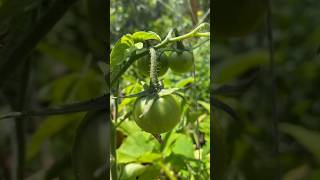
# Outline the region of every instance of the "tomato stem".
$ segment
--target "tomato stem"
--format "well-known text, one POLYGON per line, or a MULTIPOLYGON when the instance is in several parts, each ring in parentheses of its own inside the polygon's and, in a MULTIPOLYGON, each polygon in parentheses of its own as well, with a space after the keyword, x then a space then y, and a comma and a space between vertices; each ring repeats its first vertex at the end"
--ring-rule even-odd
POLYGON ((150 60, 151 64, 150 67, 150 71, 151 87, 154 88, 155 90, 159 90, 158 73, 157 75, 158 71, 157 73, 158 66, 157 57, 155 49, 153 47, 151 48, 150 49, 150 60))

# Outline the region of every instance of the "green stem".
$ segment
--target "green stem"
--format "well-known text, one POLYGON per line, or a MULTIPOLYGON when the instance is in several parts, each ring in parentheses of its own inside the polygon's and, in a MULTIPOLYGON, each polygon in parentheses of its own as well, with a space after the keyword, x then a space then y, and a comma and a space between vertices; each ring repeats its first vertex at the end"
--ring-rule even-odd
POLYGON ((107 113, 109 113, 107 108, 105 108, 109 105, 107 101, 107 96, 108 98, 109 94, 107 94, 91 100, 84 101, 77 103, 69 104, 56 107, 47 108, 39 110, 33 110, 18 112, 11 112, 7 114, 0 116, 0 120, 4 119, 20 117, 30 117, 43 116, 58 115, 72 113, 81 112, 100 109, 106 109, 107 113))
MULTIPOLYGON (((177 49, 182 51, 186 49, 185 48, 182 41, 177 41, 176 45, 177 43, 177 49)), ((177 37, 179 36, 179 33, 177 29, 175 28, 174 30, 176 38, 177 37)))
MULTIPOLYGON (((13 174, 12 179, 15 180, 23 180, 25 175, 25 163, 26 149, 25 144, 26 146, 25 127, 26 123, 24 118, 18 117, 14 119, 14 138, 12 142, 14 149, 14 157, 15 161, 13 167, 13 174)), ((18 71, 19 73, 17 79, 16 78, 18 84, 16 86, 10 87, 8 85, 8 89, 4 91, 12 91, 10 92, 6 92, 6 93, 10 100, 12 97, 11 104, 12 108, 15 110, 19 110, 19 111, 23 110, 26 106, 26 101, 27 103, 26 97, 29 78, 30 62, 29 64, 30 59, 29 59, 23 64, 22 69, 18 71), (14 94, 11 94, 15 96, 10 97, 10 93, 14 92, 15 91, 16 95, 14 94), (14 88, 14 91, 13 89, 10 88, 14 88)))
POLYGON ((115 147, 116 143, 115 138, 116 138, 115 127, 113 122, 110 122, 110 141, 111 139, 110 146, 111 153, 110 160, 111 174, 112 180, 117 180, 117 167, 116 160, 117 162, 116 155, 116 145, 115 147))
POLYGON ((165 165, 161 162, 159 162, 159 165, 160 167, 163 171, 168 177, 170 180, 177 180, 177 179, 167 166, 165 165))
MULTIPOLYGON (((110 148, 111 152, 111 172, 112 180, 116 180, 118 179, 117 168, 117 162, 116 145, 116 127, 118 116, 118 99, 114 99, 114 117, 114 122, 111 122, 111 131, 110 136, 111 140, 111 144, 110 148)), ((119 88, 119 81, 116 82, 118 82, 116 85, 115 91, 115 95, 118 96, 119 88)))
POLYGON ((156 52, 154 48, 150 48, 150 59, 151 63, 150 68, 150 72, 151 84, 153 87, 154 88, 158 89, 159 84, 158 83, 158 78, 157 71, 158 65, 156 52))

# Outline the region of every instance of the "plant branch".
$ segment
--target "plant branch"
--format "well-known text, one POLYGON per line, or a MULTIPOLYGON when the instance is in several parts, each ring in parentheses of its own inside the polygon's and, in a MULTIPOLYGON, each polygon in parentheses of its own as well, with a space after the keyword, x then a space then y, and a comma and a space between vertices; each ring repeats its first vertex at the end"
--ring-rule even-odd
POLYGON ((93 110, 104 109, 108 110, 108 108, 107 108, 109 105, 107 101, 109 94, 108 94, 96 98, 91 100, 70 104, 59 106, 60 107, 41 109, 43 110, 33 110, 21 112, 11 112, 7 114, 0 116, 0 120, 3 119, 21 117, 32 117, 41 116, 58 115, 72 113, 88 111, 93 110))
MULTIPOLYGON (((170 30, 168 34, 164 40, 158 44, 154 46, 154 49, 158 49, 162 48, 167 45, 167 44, 176 42, 195 37, 210 37, 210 32, 200 33, 199 31, 206 26, 208 26, 208 23, 202 23, 197 27, 187 34, 172 38, 172 36, 173 30, 170 30)), ((120 71, 114 77, 111 81, 110 85, 113 86, 116 81, 122 76, 131 65, 134 61, 146 55, 147 55, 149 50, 146 50, 138 54, 134 54, 130 56, 129 60, 128 60, 120 71)))
MULTIPOLYGON (((17 144, 16 148, 17 152, 17 178, 18 180, 22 180, 24 179, 25 171, 25 166, 26 146, 25 128, 26 122, 21 118, 17 118, 15 119, 16 131, 16 140, 17 144)), ((30 73, 30 59, 28 59, 24 64, 22 72, 20 76, 22 81, 19 83, 21 83, 19 99, 19 110, 20 110, 24 109, 27 104, 26 105, 27 90, 29 81, 30 73)))
POLYGON ((280 180, 281 178, 281 174, 279 156, 279 140, 278 123, 277 110, 276 93, 276 89, 275 70, 274 72, 275 66, 275 59, 273 41, 272 17, 272 0, 268 0, 267 13, 267 36, 269 52, 270 68, 270 88, 271 114, 271 118, 273 141, 274 147, 273 151, 274 155, 276 158, 276 172, 277 170, 276 178, 280 180))
MULTIPOLYGON (((114 99, 114 109, 113 107, 114 121, 112 122, 110 122, 110 153, 110 163, 111 175, 112 179, 118 179, 117 164, 117 160, 116 143, 117 139, 116 134, 116 126, 118 119, 118 99, 114 99)), ((115 91, 115 95, 118 96, 119 94, 119 82, 118 80, 116 86, 115 91)))
MULTIPOLYGON (((58 115, 72 113, 81 112, 99 109, 108 109, 109 104, 108 106, 107 97, 110 95, 108 94, 88 101, 78 102, 80 103, 69 104, 54 108, 48 108, 40 110, 34 110, 19 112, 11 112, 7 114, 0 116, 0 120, 3 119, 13 118, 20 117, 28 117, 43 116, 58 115)), ((206 24, 202 24, 195 29, 191 32, 186 35, 180 36, 175 38, 171 38, 172 34, 172 30, 170 31, 164 41, 163 41, 157 46, 155 46, 155 50, 156 49, 160 48, 171 42, 175 42, 179 40, 182 40, 193 37, 200 28, 201 28, 206 24)), ((140 58, 148 54, 148 50, 145 51, 139 54, 132 55, 121 71, 119 73, 111 82, 111 87, 118 79, 130 66, 135 60, 140 58)))
POLYGON ((168 177, 170 180, 177 180, 177 179, 172 173, 168 167, 161 162, 159 162, 159 165, 160 167, 163 171, 168 177))

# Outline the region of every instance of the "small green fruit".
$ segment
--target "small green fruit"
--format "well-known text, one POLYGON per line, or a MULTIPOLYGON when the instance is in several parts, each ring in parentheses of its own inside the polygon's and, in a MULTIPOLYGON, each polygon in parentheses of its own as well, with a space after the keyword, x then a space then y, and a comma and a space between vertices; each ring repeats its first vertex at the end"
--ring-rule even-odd
POLYGON ((179 73, 185 73, 191 71, 193 66, 193 55, 191 52, 187 51, 182 51, 184 52, 173 52, 170 59, 169 60, 169 66, 172 71, 179 73))
MULTIPOLYGON (((137 66, 140 73, 145 76, 149 76, 150 74, 150 66, 151 62, 150 61, 150 56, 145 56, 138 60, 137 61, 137 66)), ((163 76, 167 71, 169 67, 168 62, 167 56, 163 53, 158 60, 158 76, 163 76)))
POLYGON ((173 129, 177 125, 180 120, 181 116, 181 108, 176 96, 174 95, 171 94, 160 97, 156 96, 148 96, 142 97, 136 100, 135 106, 133 112, 133 117, 138 126, 143 130, 150 133, 159 134, 167 132, 173 129), (148 102, 153 99, 154 101, 150 109, 146 113, 145 110, 147 107, 148 102))

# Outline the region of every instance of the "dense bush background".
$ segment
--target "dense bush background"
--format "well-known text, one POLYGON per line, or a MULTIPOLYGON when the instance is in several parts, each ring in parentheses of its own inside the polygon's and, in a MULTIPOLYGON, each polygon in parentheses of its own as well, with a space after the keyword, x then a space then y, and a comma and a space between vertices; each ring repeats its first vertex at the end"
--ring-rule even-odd
MULTIPOLYGON (((223 173, 228 179, 275 179, 278 170, 284 180, 303 179, 316 180, 320 178, 319 159, 320 124, 319 119, 320 109, 318 92, 320 71, 319 47, 320 37, 319 1, 315 0, 299 1, 274 1, 273 25, 276 54, 276 77, 277 107, 280 135, 280 169, 277 165, 273 150, 274 146, 270 110, 270 79, 266 35, 264 24, 254 33, 244 38, 224 40, 214 40, 211 72, 213 93, 215 97, 231 107, 239 118, 235 119, 225 112, 226 108, 214 108, 213 118, 217 129, 212 129, 214 135, 210 140, 217 142, 216 151, 222 154, 215 154, 213 169, 217 178, 222 178, 223 173), (216 90, 225 85, 237 86, 235 92, 224 88, 216 90)), ((105 17, 104 12, 94 10, 88 13, 86 1, 79 1, 63 15, 57 8, 50 12, 51 4, 63 1, 55 0, 48 1, 42 0, 0 0, 0 114, 23 109, 38 109, 92 98, 103 94, 105 90, 102 72, 98 69, 97 62, 105 59, 106 44, 111 46, 124 34, 142 30, 149 30, 157 32, 163 37, 171 27, 177 27, 182 33, 192 29, 193 23, 189 6, 182 0, 169 1, 165 0, 124 0, 111 2, 110 16, 111 26, 110 42, 105 43, 104 27, 96 17, 105 17), (38 21, 47 15, 51 17, 61 14, 56 25, 52 28, 55 20, 49 18, 42 24, 38 21), (18 99, 25 99, 22 104, 18 99), (39 43, 34 41, 41 39, 39 43)), ((24 179, 42 179, 45 174, 49 179, 57 176, 61 179, 74 179, 70 157, 71 148, 76 128, 85 113, 78 113, 70 115, 31 118, 13 121, 13 119, 0 120, 0 179, 9 179, 17 174, 15 155, 18 151, 26 154, 24 179), (16 137, 20 132, 24 132, 26 141, 26 150, 16 137)), ((199 78, 197 84, 198 99, 208 103, 208 91, 209 78, 208 66, 209 60, 208 44, 195 51, 199 78)), ((180 176, 187 177, 195 173, 191 170, 200 166, 195 165, 188 169, 180 156, 171 159, 174 169, 184 169, 180 176)), ((118 147, 131 139, 135 140, 136 136, 151 139, 152 143, 145 143, 146 147, 158 148, 153 139, 142 133, 129 136, 129 132, 118 147)), ((199 1, 197 15, 199 19, 206 14, 210 1, 199 1)), ((177 76, 169 72, 168 86, 175 86, 180 79, 187 79, 191 76, 177 76)), ((136 82, 137 73, 133 67, 123 78, 130 84, 136 82)), ((208 110, 201 104, 201 117, 208 123, 208 110)), ((181 142, 190 142, 190 137, 184 131, 181 142)), ((187 145, 193 151, 185 156, 194 155, 194 141, 187 145)), ((74 0, 66 0, 61 7, 72 5, 74 0)), ((208 134, 208 127, 200 127, 200 131, 208 134)), ((185 45, 195 45, 198 40, 192 40, 185 45)), ((196 129, 192 123, 188 130, 196 129)), ((130 132, 141 132, 138 128, 130 132)), ((125 163, 119 162, 123 168, 125 163)))
MULTIPOLYGON (((106 17, 107 4, 101 4, 102 12, 97 9, 93 10, 101 15, 93 14, 87 1, 55 1, 34 0, 30 1, 10 0, 0 0, 0 63, 1 73, 8 72, 1 77, 0 98, 0 114, 19 110, 19 99, 25 99, 23 110, 33 110, 86 100, 103 95, 105 91, 103 74, 98 67, 97 62, 106 60, 106 49, 107 25, 103 23, 98 25, 93 21, 98 21, 99 17, 106 17), (31 42, 41 39, 34 48, 31 42), (63 9, 72 5, 65 13, 61 13, 63 9), (28 56, 24 58, 24 52, 31 50, 28 56), (43 22, 39 23, 42 17, 49 17, 43 22), (54 17, 60 15, 57 25, 54 17), (21 74, 21 66, 27 69, 21 74), (4 66, 12 62, 11 66, 4 66), (51 28, 50 24, 56 24, 51 28), (100 32, 102 27, 104 33, 100 32), (58 4, 55 8, 49 9, 58 4), (24 62, 28 62, 28 67, 24 62)), ((74 179, 70 157, 71 150, 77 125, 83 119, 84 113, 77 113, 57 116, 26 118, 19 119, 17 123, 12 119, 0 120, 0 179, 10 179, 10 176, 15 177, 23 168, 24 163, 20 159, 20 164, 18 169, 15 160, 17 150, 22 160, 25 159, 25 173, 16 179, 51 179, 57 177, 61 179, 74 179), (17 134, 25 134, 25 149, 23 139, 17 140, 17 134)))
POLYGON ((228 179, 277 179, 277 173, 281 171, 281 178, 286 180, 301 179, 319 179, 319 149, 320 129, 319 112, 319 67, 320 58, 317 52, 319 45, 319 14, 319 2, 315 0, 308 1, 273 1, 273 24, 276 64, 274 69, 276 74, 276 101, 279 124, 279 154, 280 168, 277 164, 277 157, 274 151, 275 146, 272 122, 271 105, 270 72, 268 58, 269 58, 265 23, 256 32, 244 38, 237 38, 214 42, 213 54, 214 62, 213 72, 215 76, 214 83, 215 88, 228 84, 239 88, 231 92, 226 89, 216 93, 216 97, 231 106, 238 115, 238 119, 234 119, 219 109, 214 113, 214 118, 220 133, 211 139, 222 139, 216 147, 221 148, 222 152, 218 158, 219 172, 224 172, 228 179))

